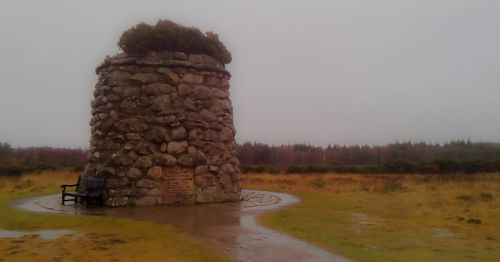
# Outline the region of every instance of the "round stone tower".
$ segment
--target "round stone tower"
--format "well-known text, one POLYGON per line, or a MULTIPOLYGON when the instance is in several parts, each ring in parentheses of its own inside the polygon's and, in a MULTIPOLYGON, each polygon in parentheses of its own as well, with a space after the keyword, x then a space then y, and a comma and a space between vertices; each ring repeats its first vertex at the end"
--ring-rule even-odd
POLYGON ((96 70, 98 78, 92 103, 91 133, 89 159, 83 176, 107 176, 104 205, 111 206, 176 204, 186 204, 231 201, 238 201, 241 197, 238 163, 236 157, 235 130, 233 124, 232 107, 229 95, 229 82, 230 74, 225 68, 224 63, 207 54, 183 52, 172 50, 152 50, 138 54, 130 54, 126 52, 107 58, 96 70))

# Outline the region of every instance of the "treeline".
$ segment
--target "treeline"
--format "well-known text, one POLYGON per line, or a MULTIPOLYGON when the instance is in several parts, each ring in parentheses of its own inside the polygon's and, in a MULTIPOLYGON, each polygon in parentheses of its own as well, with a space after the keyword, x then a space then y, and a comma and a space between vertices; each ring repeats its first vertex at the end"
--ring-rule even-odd
POLYGON ((82 170, 86 162, 87 154, 87 150, 79 148, 74 149, 70 148, 38 147, 27 147, 13 148, 9 143, 0 143, 0 175, 18 175, 27 172, 46 170, 52 170, 64 168, 68 168, 78 170, 82 170))
POLYGON ((317 173, 333 172, 340 173, 447 173, 460 172, 465 173, 488 172, 500 172, 500 143, 473 143, 469 141, 458 140, 443 144, 415 143, 408 142, 391 144, 380 146, 357 145, 347 146, 336 145, 325 147, 321 147, 302 144, 273 146, 260 143, 245 143, 238 146, 238 157, 242 164, 240 169, 244 172, 256 172, 317 173))
POLYGON ((245 143, 238 146, 238 158, 242 163, 250 165, 333 165, 337 164, 346 165, 360 165, 381 164, 391 162, 402 161, 415 163, 432 161, 437 159, 468 160, 488 160, 495 161, 500 160, 500 143, 473 143, 469 141, 458 140, 442 144, 431 144, 423 142, 417 143, 408 142, 391 144, 379 146, 359 145, 344 146, 336 145, 325 147, 314 146, 302 144, 273 146, 261 143, 245 143))
MULTIPOLYGON (((303 144, 287 145, 269 145, 261 143, 245 143, 237 146, 237 156, 241 163, 240 168, 243 172, 295 173, 324 173, 328 172, 345 173, 447 173, 460 172, 465 173, 488 172, 500 172, 500 143, 476 143, 460 140, 441 144, 403 142, 379 146, 357 145, 343 146, 337 145, 322 147, 303 144)), ((14 148, 9 143, 0 143, 0 174, 18 174, 32 171, 61 168, 74 168, 81 170, 85 164, 88 150, 79 148, 28 147, 14 148)))

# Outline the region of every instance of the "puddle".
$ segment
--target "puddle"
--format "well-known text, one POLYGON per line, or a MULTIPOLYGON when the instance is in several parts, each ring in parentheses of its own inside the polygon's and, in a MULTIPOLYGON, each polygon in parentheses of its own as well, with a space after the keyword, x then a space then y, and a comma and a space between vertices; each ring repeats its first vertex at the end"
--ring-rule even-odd
POLYGON ((433 237, 436 238, 440 239, 447 238, 451 238, 456 236, 456 232, 455 234, 453 231, 443 228, 437 228, 433 237))
POLYGON ((71 230, 47 230, 28 232, 19 231, 5 230, 0 229, 0 238, 20 238, 28 236, 28 237, 39 238, 46 240, 52 240, 65 236, 69 235, 73 235, 75 232, 71 230))
POLYGON ((162 224, 169 224, 184 232, 205 240, 207 244, 227 253, 238 261, 336 261, 350 261, 345 258, 304 242, 261 226, 256 223, 255 217, 265 212, 299 202, 298 198, 289 194, 252 190, 244 190, 242 194, 245 200, 238 203, 220 203, 186 206, 175 206, 132 207, 112 208, 100 207, 88 208, 71 205, 64 206, 60 204, 60 194, 29 199, 16 203, 16 207, 21 209, 38 212, 54 212, 81 215, 93 215, 123 217, 151 221, 162 224))
POLYGON ((381 219, 375 218, 369 217, 369 216, 363 213, 355 212, 356 213, 351 213, 351 215, 355 223, 352 224, 351 227, 352 232, 359 235, 359 234, 363 234, 365 231, 363 230, 364 226, 366 226, 377 225, 380 220, 381 219))
POLYGON ((352 216, 358 224, 363 225, 376 225, 377 223, 376 219, 374 219, 363 213, 351 213, 352 216))

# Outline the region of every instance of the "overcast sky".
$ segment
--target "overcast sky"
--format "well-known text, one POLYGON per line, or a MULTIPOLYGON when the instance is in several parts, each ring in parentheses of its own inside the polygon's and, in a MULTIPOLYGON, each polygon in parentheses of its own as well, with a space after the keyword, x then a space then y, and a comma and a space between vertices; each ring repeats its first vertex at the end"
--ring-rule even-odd
POLYGON ((93 0, 79 1, 1 0, 0 6, 0 141, 7 141, 16 146, 39 145, 88 147, 91 94, 96 80, 94 69, 106 55, 118 52, 116 43, 122 31, 141 21, 152 23, 164 17, 186 25, 196 26, 205 31, 217 31, 233 55, 233 61, 228 67, 233 76, 230 82, 238 142, 257 141, 275 144, 304 142, 320 145, 335 144, 382 144, 399 140, 439 142, 462 138, 477 141, 500 141, 500 0, 402 0, 248 1, 163 1, 113 1, 93 0))

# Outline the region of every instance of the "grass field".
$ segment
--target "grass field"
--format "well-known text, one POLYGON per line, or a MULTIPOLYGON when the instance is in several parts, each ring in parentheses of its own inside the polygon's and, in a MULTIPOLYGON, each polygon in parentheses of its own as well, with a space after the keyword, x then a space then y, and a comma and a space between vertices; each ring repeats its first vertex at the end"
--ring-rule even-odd
MULTIPOLYGON (((462 175, 455 176, 349 175, 321 174, 297 175, 249 174, 241 176, 244 188, 263 189, 294 193, 302 199, 299 204, 266 214, 259 218, 263 224, 359 261, 496 261, 500 254, 500 174, 462 175)), ((201 242, 164 225, 121 218, 32 213, 12 209, 8 206, 18 198, 57 192, 58 185, 76 181, 76 174, 65 172, 48 172, 39 174, 30 174, 15 178, 0 177, 0 229, 27 231, 55 229, 69 229, 76 232, 78 236, 68 236, 53 240, 45 240, 33 234, 20 238, 0 238, 0 261, 64 261, 66 257, 70 260, 89 261, 224 261, 228 259, 204 247, 201 242)))
POLYGON ((76 216, 57 214, 42 214, 15 210, 9 207, 10 202, 23 197, 56 192, 60 184, 67 183, 75 183, 77 174, 62 172, 47 172, 40 174, 30 174, 15 178, 0 177, 0 229, 28 231, 56 229, 69 229, 76 232, 77 236, 67 236, 54 240, 44 240, 35 235, 30 235, 20 238, 0 238, 0 261, 226 261, 227 259, 202 246, 200 242, 165 225, 159 225, 154 223, 117 218, 89 216, 76 216))
POLYGON ((263 224, 359 261, 497 261, 500 257, 500 174, 462 175, 451 176, 353 175, 318 174, 298 175, 249 174, 241 176, 244 188, 263 189, 294 193, 302 199, 301 203, 278 211, 265 214, 259 219, 263 224))

